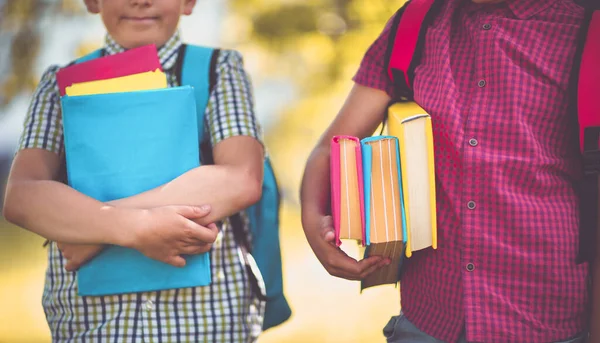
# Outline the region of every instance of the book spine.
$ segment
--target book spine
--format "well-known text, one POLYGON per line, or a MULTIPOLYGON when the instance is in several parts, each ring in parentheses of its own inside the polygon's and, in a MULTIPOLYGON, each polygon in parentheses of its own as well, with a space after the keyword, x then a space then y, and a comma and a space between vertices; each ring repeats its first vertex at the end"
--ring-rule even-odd
POLYGON ((336 245, 341 246, 340 231, 340 211, 341 197, 340 174, 340 154, 339 137, 333 137, 331 142, 330 165, 331 200, 332 216, 333 217, 336 245))

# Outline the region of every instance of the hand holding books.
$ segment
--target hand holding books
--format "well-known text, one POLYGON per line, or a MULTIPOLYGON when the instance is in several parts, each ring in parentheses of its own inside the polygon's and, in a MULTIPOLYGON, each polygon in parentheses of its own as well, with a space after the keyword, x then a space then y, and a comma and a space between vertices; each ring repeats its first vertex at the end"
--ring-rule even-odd
POLYGON ((410 257, 412 252, 430 247, 437 248, 437 234, 435 210, 435 182, 431 125, 431 118, 426 113, 414 115, 400 103, 389 108, 389 136, 377 136, 366 138, 360 141, 356 137, 340 136, 334 137, 331 144, 331 166, 332 208, 337 245, 341 244, 342 239, 354 240, 366 247, 365 256, 382 256, 391 259, 392 263, 362 280, 362 289, 383 284, 396 284, 399 280, 404 257, 410 257))

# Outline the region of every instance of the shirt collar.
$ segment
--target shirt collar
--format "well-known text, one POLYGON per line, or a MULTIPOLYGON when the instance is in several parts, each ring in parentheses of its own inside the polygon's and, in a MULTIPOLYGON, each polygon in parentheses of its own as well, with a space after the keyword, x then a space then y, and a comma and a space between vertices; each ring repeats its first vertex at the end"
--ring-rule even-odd
POLYGON ((520 19, 528 19, 546 9, 553 5, 558 0, 506 0, 507 5, 516 17, 520 19))
MULTIPOLYGON (((158 57, 164 71, 171 69, 175 65, 182 42, 179 32, 176 32, 164 45, 158 48, 158 57)), ((104 49, 107 55, 112 55, 123 52, 127 49, 120 46, 108 33, 105 38, 104 49)))

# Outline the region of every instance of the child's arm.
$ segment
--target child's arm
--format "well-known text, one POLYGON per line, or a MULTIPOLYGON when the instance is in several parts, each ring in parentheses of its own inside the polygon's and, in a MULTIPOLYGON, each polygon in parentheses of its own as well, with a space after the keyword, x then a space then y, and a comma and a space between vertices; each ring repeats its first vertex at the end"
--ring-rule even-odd
POLYGON ((215 165, 203 166, 192 170, 164 185, 149 191, 128 198, 115 201, 110 203, 118 207, 137 208, 148 208, 178 204, 194 205, 211 204, 212 210, 208 216, 201 218, 200 223, 205 225, 223 219, 248 207, 257 202, 260 198, 262 190, 263 168, 263 149, 261 143, 251 137, 245 136, 229 137, 219 142, 214 148, 215 165))
MULTIPOLYGON (((193 170, 158 188, 131 197, 110 202, 113 206, 133 209, 138 208, 149 208, 179 204, 195 205, 210 203, 212 210, 209 214, 193 220, 197 223, 206 226, 250 206, 260 198, 262 189, 263 153, 262 145, 252 137, 239 136, 226 139, 216 145, 214 151, 215 165, 202 166, 193 170)), ((85 263, 102 251, 103 246, 98 244, 88 245, 59 243, 58 247, 62 251, 68 262, 65 268, 70 271, 76 270, 85 263)), ((205 251, 210 250, 210 244, 205 244, 205 251)))
POLYGON ((66 242, 88 244, 114 244, 134 248, 152 258, 176 265, 181 265, 185 261, 178 255, 203 252, 207 243, 212 243, 216 238, 216 228, 205 228, 197 224, 192 220, 206 215, 210 210, 187 206, 177 206, 157 208, 146 210, 119 208, 102 203, 84 195, 61 183, 54 180, 58 173, 60 160, 57 154, 43 149, 23 149, 16 155, 8 181, 4 209, 4 215, 7 220, 51 240, 66 242))
POLYGON ((199 204, 211 204, 212 212, 201 223, 206 224, 223 219, 248 207, 260 199, 262 191, 264 154, 261 139, 261 129, 255 115, 254 98, 250 78, 243 66, 242 56, 236 51, 224 50, 219 53, 216 68, 216 82, 205 111, 206 125, 213 149, 214 164, 197 168, 156 189, 125 199, 114 202, 116 206, 145 208, 158 206, 178 204, 194 205, 199 204))
MULTIPOLYGON (((127 208, 149 208, 179 204, 196 204, 211 203, 212 211, 207 215, 194 220, 198 224, 207 225, 238 212, 256 202, 260 197, 262 189, 263 152, 262 145, 253 138, 240 136, 226 139, 216 145, 214 151, 215 165, 202 166, 182 175, 171 182, 152 190, 127 198, 110 202, 112 206, 127 208)), ((67 260, 66 270, 74 271, 102 251, 103 246, 98 244, 87 245, 58 243, 59 248, 67 260)), ((207 252, 210 248, 210 243, 204 246, 207 252)))
POLYGON ((358 262, 348 256, 334 244, 334 233, 331 220, 329 216, 330 188, 330 141, 334 135, 350 135, 362 138, 372 135, 382 121, 391 98, 383 91, 356 84, 353 88, 340 112, 321 138, 309 157, 305 170, 301 188, 302 223, 308 241, 316 256, 331 275, 358 281, 388 262, 378 257, 370 257, 358 262))
POLYGON ((112 207, 78 193, 71 188, 59 182, 54 181, 58 176, 60 159, 57 153, 37 148, 21 150, 15 157, 7 183, 4 210, 4 217, 15 224, 28 229, 46 238, 73 242, 84 243, 110 242, 114 243, 127 241, 126 233, 118 229, 125 225, 133 225, 131 222, 138 213, 134 211, 112 207), (74 209, 79 208, 65 215, 65 209, 74 209), (80 226, 84 221, 89 223, 83 227, 80 226))
POLYGON ((20 143, 19 151, 15 157, 7 185, 3 214, 7 220, 51 240, 86 244, 90 243, 123 245, 139 250, 148 256, 175 265, 180 265, 185 262, 178 254, 197 253, 206 250, 206 245, 212 243, 216 237, 216 228, 204 228, 192 221, 206 215, 210 208, 202 210, 188 206, 175 206, 142 210, 136 209, 118 208, 104 204, 84 195, 61 183, 56 181, 60 167, 60 152, 62 148, 62 119, 55 74, 59 67, 53 66, 45 72, 36 90, 26 117, 20 143))
POLYGON ((370 257, 359 262, 349 257, 341 250, 335 246, 333 225, 330 213, 330 141, 334 135, 350 135, 362 138, 372 135, 383 119, 388 106, 395 94, 393 85, 389 79, 385 63, 385 58, 393 17, 388 22, 381 34, 369 48, 362 60, 360 67, 354 78, 355 84, 340 112, 321 138, 309 158, 306 166, 301 188, 302 224, 308 241, 317 257, 330 274, 348 279, 359 280, 390 261, 376 257, 370 257))

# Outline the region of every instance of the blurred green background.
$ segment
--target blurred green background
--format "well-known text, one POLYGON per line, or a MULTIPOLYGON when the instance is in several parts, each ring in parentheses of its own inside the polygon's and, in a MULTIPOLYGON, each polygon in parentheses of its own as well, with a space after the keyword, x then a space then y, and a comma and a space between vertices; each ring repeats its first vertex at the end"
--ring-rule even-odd
MULTIPOLYGON (((393 286, 370 289, 360 295, 358 283, 332 278, 320 265, 307 244, 300 225, 298 191, 301 176, 306 159, 318 137, 340 108, 352 84, 351 79, 364 53, 402 1, 369 0, 199 0, 193 15, 182 20, 181 28, 184 39, 191 43, 237 49, 242 52, 256 91, 256 103, 259 119, 265 130, 265 139, 283 190, 282 240, 285 286, 294 314, 288 322, 265 333, 260 342, 384 342, 381 331, 388 319, 399 312, 399 290, 393 286)), ((24 116, 32 92, 44 68, 53 63, 63 64, 101 45, 104 32, 99 18, 85 13, 82 0, 0 0, 0 186, 2 186, 21 131, 24 116)), ((51 342, 41 305, 41 298, 46 261, 41 238, 6 223, 0 218, 0 342, 51 342)), ((343 248, 353 256, 359 256, 355 246, 343 248)))

